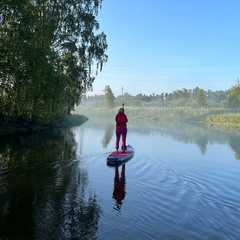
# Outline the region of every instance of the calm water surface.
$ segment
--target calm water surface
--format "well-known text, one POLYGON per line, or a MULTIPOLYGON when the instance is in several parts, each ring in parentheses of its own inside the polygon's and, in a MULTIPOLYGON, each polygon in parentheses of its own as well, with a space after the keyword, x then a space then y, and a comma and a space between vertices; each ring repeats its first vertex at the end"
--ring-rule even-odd
POLYGON ((0 239, 132 239, 235 239, 239 239, 240 233, 240 134, 235 131, 218 130, 203 126, 170 124, 166 125, 152 125, 148 123, 130 123, 127 142, 135 148, 135 156, 124 165, 115 168, 106 165, 106 158, 114 148, 115 137, 113 124, 102 121, 89 121, 83 125, 69 130, 45 132, 0 138, 0 239))

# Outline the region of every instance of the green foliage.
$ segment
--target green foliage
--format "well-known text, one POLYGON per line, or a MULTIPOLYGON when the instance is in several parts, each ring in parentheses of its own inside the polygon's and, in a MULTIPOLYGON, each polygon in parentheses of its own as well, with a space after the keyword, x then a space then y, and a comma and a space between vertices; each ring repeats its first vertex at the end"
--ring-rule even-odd
POLYGON ((240 107, 240 86, 234 86, 236 87, 232 87, 228 96, 227 101, 228 107, 231 109, 239 109, 240 107))
POLYGON ((183 99, 185 100, 190 98, 190 94, 191 94, 189 90, 188 92, 188 90, 184 88, 185 89, 179 90, 177 90, 173 92, 173 94, 172 98, 175 100, 183 99))
POLYGON ((151 100, 150 96, 148 96, 144 94, 137 94, 136 96, 136 100, 142 101, 145 102, 150 102, 150 98, 151 100))
POLYGON ((205 94, 203 89, 200 89, 198 92, 198 104, 201 108, 205 106, 206 105, 206 101, 205 94))
POLYGON ((96 69, 101 71, 103 65, 107 60, 107 56, 105 52, 107 48, 106 37, 104 33, 96 33, 99 29, 99 24, 96 20, 96 16, 103 0, 68 0, 64 1, 54 0, 50 1, 46 0, 39 1, 35 0, 31 1, 13 1, 7 0, 0 2, 0 103, 0 115, 6 120, 21 118, 31 121, 35 121, 44 123, 51 121, 57 117, 70 113, 74 106, 80 102, 83 93, 92 89, 94 78, 91 74, 91 68, 93 64, 96 65, 96 69))

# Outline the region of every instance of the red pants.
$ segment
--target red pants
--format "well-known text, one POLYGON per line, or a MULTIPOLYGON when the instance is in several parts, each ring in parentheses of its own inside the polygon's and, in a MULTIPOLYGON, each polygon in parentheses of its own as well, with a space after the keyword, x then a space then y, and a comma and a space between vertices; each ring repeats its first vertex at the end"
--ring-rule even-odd
POLYGON ((127 128, 116 128, 116 149, 120 148, 119 147, 119 143, 121 136, 122 138, 122 150, 126 150, 126 140, 127 132, 127 128))

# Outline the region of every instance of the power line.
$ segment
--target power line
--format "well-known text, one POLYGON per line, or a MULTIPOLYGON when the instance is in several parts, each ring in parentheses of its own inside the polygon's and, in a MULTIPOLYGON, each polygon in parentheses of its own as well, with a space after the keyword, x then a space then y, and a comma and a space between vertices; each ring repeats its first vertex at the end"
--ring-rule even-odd
MULTIPOLYGON (((124 79, 112 78, 98 77, 95 79, 101 79, 105 80, 118 81, 135 82, 143 82, 147 83, 151 82, 160 83, 173 83, 171 84, 179 83, 179 81, 177 80, 174 81, 170 80, 154 80, 144 79, 146 80, 138 79, 124 79)), ((189 83, 195 83, 197 80, 194 81, 194 80, 189 81, 185 80, 186 81, 182 81, 180 82, 189 83)), ((223 83, 228 83, 234 80, 231 80, 233 79, 229 80, 221 81, 222 84, 223 83)), ((221 83, 218 81, 215 83, 217 84, 221 83)), ((211 84, 213 83, 208 81, 209 84, 211 84)), ((203 81, 200 83, 204 83, 203 81)))
POLYGON ((210 63, 206 64, 195 64, 177 65, 115 65, 107 64, 103 67, 108 67, 125 68, 157 68, 165 68, 163 67, 169 68, 173 68, 178 67, 176 68, 187 67, 194 67, 211 66, 227 66, 236 65, 240 65, 240 63, 210 63))
POLYGON ((211 74, 217 75, 222 74, 240 74, 240 71, 232 71, 214 72, 173 72, 158 73, 148 72, 125 72, 127 71, 121 72, 114 72, 104 71, 104 69, 102 73, 119 74, 128 75, 194 75, 211 74))

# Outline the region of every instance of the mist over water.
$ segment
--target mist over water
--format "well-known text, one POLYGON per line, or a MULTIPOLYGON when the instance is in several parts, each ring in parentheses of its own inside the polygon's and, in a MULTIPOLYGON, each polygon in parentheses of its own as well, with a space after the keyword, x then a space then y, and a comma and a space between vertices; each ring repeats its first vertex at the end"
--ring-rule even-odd
POLYGON ((0 140, 0 239, 182 239, 236 239, 240 234, 239 226, 240 212, 240 160, 240 149, 238 145, 240 141, 240 135, 235 131, 215 129, 202 125, 172 124, 153 124, 149 122, 134 121, 128 124, 128 132, 127 143, 133 146, 135 150, 135 156, 124 165, 117 168, 107 166, 106 159, 110 152, 114 150, 115 140, 115 127, 113 122, 97 119, 93 119, 80 126, 64 131, 53 131, 22 135, 11 136, 0 140))

